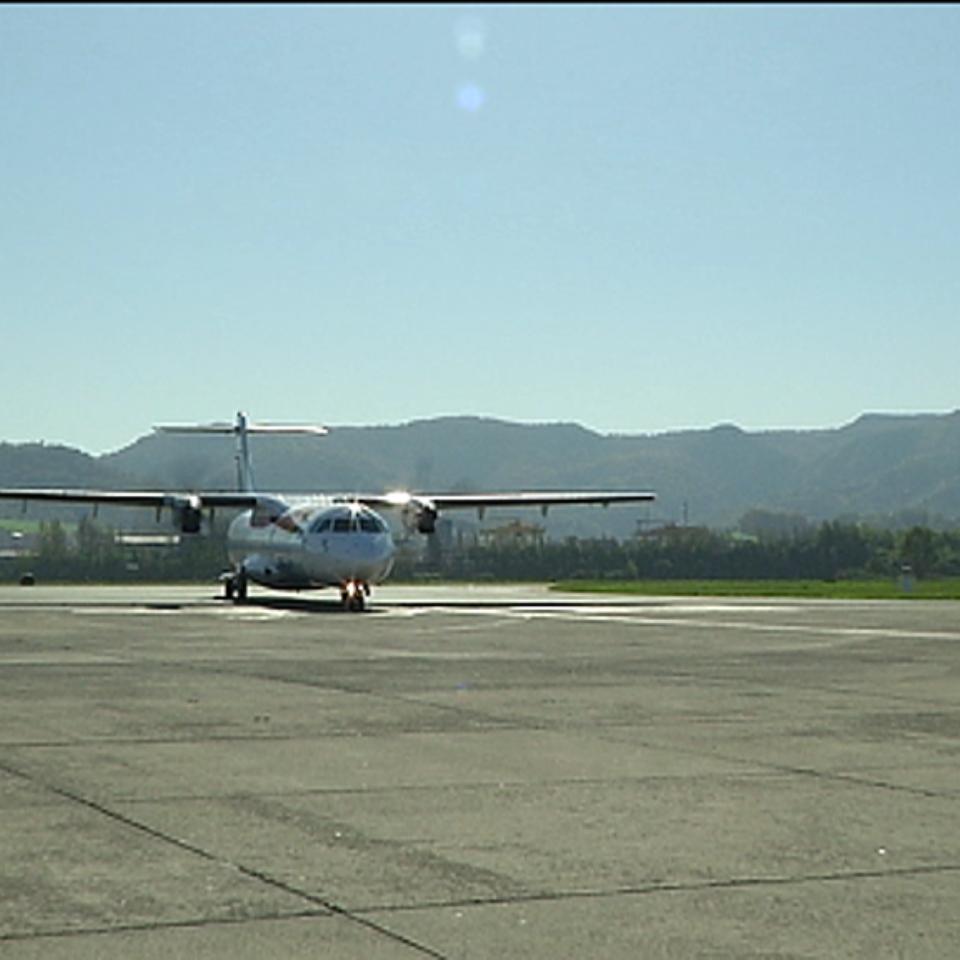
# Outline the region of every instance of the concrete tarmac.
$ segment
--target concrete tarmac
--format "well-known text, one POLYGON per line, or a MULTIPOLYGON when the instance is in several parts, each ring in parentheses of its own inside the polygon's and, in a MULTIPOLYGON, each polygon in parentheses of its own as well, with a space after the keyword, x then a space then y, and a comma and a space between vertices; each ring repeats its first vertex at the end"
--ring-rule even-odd
POLYGON ((181 958, 636 958, 954 957, 960 955, 960 605, 953 603, 589 599, 533 587, 381 588, 367 614, 343 614, 332 600, 256 594, 248 606, 229 606, 204 587, 39 587, 0 587, 0 956, 14 960, 181 958))

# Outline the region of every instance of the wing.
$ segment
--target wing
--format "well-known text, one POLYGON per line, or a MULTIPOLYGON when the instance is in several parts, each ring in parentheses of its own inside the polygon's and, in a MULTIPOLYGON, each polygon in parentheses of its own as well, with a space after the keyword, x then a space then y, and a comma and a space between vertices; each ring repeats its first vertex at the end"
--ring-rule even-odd
POLYGON ((655 494, 650 492, 610 491, 546 491, 540 492, 489 493, 485 494, 425 494, 421 496, 433 503, 438 509, 502 507, 537 507, 546 508, 556 505, 586 505, 595 504, 605 506, 618 503, 647 502, 655 500, 655 494))
POLYGON ((529 491, 506 493, 470 493, 466 494, 450 493, 413 493, 406 491, 394 491, 381 495, 360 495, 355 498, 367 506, 385 508, 405 508, 419 504, 429 504, 438 510, 445 509, 468 508, 483 509, 491 507, 537 507, 546 508, 556 505, 583 505, 596 504, 606 506, 612 503, 647 502, 655 500, 656 495, 651 492, 625 491, 529 491))
POLYGON ((193 493, 180 493, 145 491, 115 491, 72 489, 0 488, 0 499, 28 502, 52 502, 162 508, 192 506, 197 508, 222 507, 250 508, 256 506, 261 498, 254 494, 225 492, 193 493))
POLYGON ((376 509, 400 509, 406 523, 423 533, 433 533, 440 510, 455 509, 477 509, 481 517, 486 509, 498 507, 539 507, 545 516, 551 506, 600 505, 647 502, 655 499, 655 493, 635 491, 560 491, 451 494, 413 493, 406 491, 394 491, 381 495, 359 495, 351 499, 376 509))
MULTIPOLYGON (((25 504, 29 502, 89 504, 96 506, 102 504, 117 506, 156 508, 158 520, 163 508, 170 508, 174 525, 184 533, 192 534, 200 532, 203 511, 218 507, 229 508, 253 508, 264 505, 266 499, 253 494, 225 492, 195 493, 182 493, 139 491, 117 491, 66 489, 40 489, 0 488, 0 500, 18 500, 25 504)), ((274 505, 272 513, 278 512, 274 505)))

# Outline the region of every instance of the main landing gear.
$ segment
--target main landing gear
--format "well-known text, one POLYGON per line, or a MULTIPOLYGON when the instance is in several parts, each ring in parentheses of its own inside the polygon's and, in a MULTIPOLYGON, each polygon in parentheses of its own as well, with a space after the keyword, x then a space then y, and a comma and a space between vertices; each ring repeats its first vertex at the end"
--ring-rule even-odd
POLYGON ((365 608, 366 597, 370 595, 370 588, 368 583, 358 581, 350 580, 341 585, 341 600, 344 610, 355 612, 362 612, 365 608))
POLYGON ((223 574, 222 579, 224 589, 224 598, 232 601, 236 603, 243 603, 247 600, 248 592, 248 578, 245 571, 242 568, 236 572, 223 574))

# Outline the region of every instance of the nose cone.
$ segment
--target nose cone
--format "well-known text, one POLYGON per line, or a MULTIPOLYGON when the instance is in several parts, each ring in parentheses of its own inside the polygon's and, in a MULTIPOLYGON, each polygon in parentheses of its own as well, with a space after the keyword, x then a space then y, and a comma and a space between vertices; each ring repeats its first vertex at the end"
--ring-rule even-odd
POLYGON ((390 534, 380 534, 375 536, 359 534, 343 537, 337 545, 337 560, 342 566, 342 579, 350 579, 370 583, 380 582, 388 575, 393 564, 395 545, 390 534))

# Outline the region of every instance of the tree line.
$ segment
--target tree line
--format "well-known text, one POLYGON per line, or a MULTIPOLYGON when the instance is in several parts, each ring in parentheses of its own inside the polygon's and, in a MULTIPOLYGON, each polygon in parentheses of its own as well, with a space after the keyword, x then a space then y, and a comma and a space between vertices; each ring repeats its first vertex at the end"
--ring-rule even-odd
POLYGON ((938 531, 918 526, 899 531, 870 528, 857 523, 829 521, 773 536, 758 537, 694 527, 670 527, 628 540, 569 538, 560 542, 476 545, 434 552, 431 559, 398 561, 398 577, 430 574, 455 580, 686 579, 835 579, 896 577, 906 573, 917 577, 960 576, 960 531, 938 531))
MULTIPOLYGON (((762 535, 747 535, 694 527, 668 527, 625 540, 571 537, 561 541, 482 543, 432 540, 427 550, 401 546, 394 571, 394 579, 444 578, 453 580, 666 579, 834 579, 897 577, 906 571, 917 577, 960 576, 960 530, 936 530, 919 525, 902 530, 875 528, 856 522, 828 521, 817 525, 805 524, 762 535)), ((218 525, 204 535, 182 538, 178 545, 163 548, 135 546, 120 541, 112 530, 85 517, 71 534, 56 520, 41 523, 32 554, 0 560, 0 577, 9 582, 28 570, 39 579, 59 581, 117 582, 212 581, 227 567, 225 527, 218 525)))

